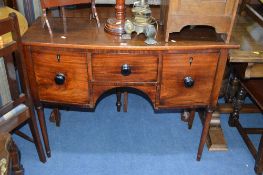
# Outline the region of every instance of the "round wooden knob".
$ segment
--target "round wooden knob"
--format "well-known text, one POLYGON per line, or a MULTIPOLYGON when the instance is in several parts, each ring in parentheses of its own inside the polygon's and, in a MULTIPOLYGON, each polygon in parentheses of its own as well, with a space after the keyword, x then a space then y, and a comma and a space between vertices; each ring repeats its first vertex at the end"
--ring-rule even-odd
POLYGON ((121 67, 121 74, 124 76, 129 76, 131 73, 131 66, 127 64, 123 64, 121 67))
POLYGON ((184 85, 186 88, 190 88, 194 86, 194 81, 192 77, 188 76, 184 78, 184 85))
POLYGON ((62 73, 57 73, 57 74, 54 79, 56 84, 59 85, 63 85, 65 81, 65 75, 62 73))

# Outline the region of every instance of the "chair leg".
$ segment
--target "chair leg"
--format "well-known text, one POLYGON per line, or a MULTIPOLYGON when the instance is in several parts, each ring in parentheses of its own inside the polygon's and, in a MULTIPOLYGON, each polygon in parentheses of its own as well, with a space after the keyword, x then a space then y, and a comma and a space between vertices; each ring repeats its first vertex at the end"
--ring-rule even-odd
POLYGON ((40 161, 44 163, 46 162, 46 158, 42 145, 39 133, 38 131, 36 119, 34 115, 32 116, 31 114, 31 118, 29 120, 29 126, 32 134, 33 140, 37 150, 40 161))
POLYGON ((208 109, 206 113, 206 115, 203 127, 201 136, 198 150, 197 157, 197 161, 200 161, 202 155, 203 149, 205 144, 209 129, 210 125, 210 123, 212 116, 213 111, 210 109, 208 109))
POLYGON ((39 120, 41 130, 44 142, 46 153, 48 157, 51 157, 51 151, 50 149, 48 136, 47 131, 45 119, 43 108, 44 107, 40 106, 36 108, 39 120))
POLYGON ((15 141, 11 141, 11 144, 9 152, 10 152, 10 156, 12 161, 11 165, 12 163, 12 171, 14 175, 24 175, 24 169, 21 163, 20 162, 20 156, 18 148, 14 142, 15 141))
POLYGON ((258 148, 258 152, 256 157, 255 168, 254 168, 256 173, 258 174, 263 173, 263 133, 261 136, 260 143, 258 148))
POLYGON ((92 5, 91 9, 92 7, 92 17, 95 18, 96 18, 97 26, 100 27, 100 23, 96 8, 95 4, 95 0, 92 0, 91 7, 92 5))

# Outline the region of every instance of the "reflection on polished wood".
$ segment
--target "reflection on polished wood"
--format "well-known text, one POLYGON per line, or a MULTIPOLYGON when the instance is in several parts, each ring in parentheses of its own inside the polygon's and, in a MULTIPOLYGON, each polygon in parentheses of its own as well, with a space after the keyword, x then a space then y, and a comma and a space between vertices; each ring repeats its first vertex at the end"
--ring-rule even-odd
MULTIPOLYGON (((51 47, 55 45, 58 47, 75 48, 83 49, 87 48, 92 49, 103 49, 107 50, 112 49, 128 50, 126 49, 139 50, 179 50, 184 48, 191 49, 214 49, 223 48, 227 49, 232 48, 238 48, 238 45, 233 43, 225 44, 220 38, 216 38, 214 34, 210 31, 212 35, 207 34, 208 37, 204 37, 206 30, 198 32, 200 36, 195 36, 196 32, 189 31, 178 33, 172 36, 176 42, 170 42, 166 43, 164 40, 163 30, 160 26, 157 36, 158 43, 154 46, 150 46, 141 41, 146 38, 140 35, 138 36, 133 36, 132 40, 123 40, 118 36, 114 36, 109 34, 105 32, 103 28, 97 28, 95 21, 90 21, 89 19, 81 18, 68 18, 66 26, 63 26, 63 18, 50 18, 49 20, 52 27, 53 36, 49 34, 47 29, 43 29, 41 25, 41 21, 39 17, 34 24, 23 38, 24 45, 44 46, 43 45, 51 47), (68 32, 65 35, 64 31, 65 31, 64 27, 68 28, 67 29, 68 32)), ((105 24, 105 20, 106 19, 102 20, 102 25, 105 24)))
POLYGON ((109 18, 106 23, 104 28, 106 32, 116 35, 121 35, 125 33, 124 26, 126 18, 125 11, 125 0, 116 0, 115 13, 115 17, 113 18, 109 18))

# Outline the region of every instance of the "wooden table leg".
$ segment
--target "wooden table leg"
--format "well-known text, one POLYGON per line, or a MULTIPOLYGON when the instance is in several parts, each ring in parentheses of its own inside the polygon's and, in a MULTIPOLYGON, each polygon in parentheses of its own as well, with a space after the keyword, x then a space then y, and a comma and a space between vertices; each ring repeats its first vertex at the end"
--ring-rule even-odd
POLYGON ((43 107, 41 106, 39 106, 36 108, 39 120, 41 130, 44 142, 46 153, 48 157, 51 157, 51 151, 50 149, 48 136, 47 131, 45 118, 44 113, 43 107))

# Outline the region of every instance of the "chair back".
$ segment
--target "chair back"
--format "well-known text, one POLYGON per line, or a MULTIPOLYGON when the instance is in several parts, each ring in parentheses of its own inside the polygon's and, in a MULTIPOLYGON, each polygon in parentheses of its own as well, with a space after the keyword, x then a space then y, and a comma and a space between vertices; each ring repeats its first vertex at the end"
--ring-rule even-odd
POLYGON ((8 43, 4 43, 0 44, 0 103, 0 116, 2 116, 17 106, 22 103, 27 103, 27 99, 25 94, 29 94, 28 89, 28 83, 24 80, 27 80, 27 75, 25 69, 25 64, 23 58, 22 46, 21 39, 17 17, 15 13, 11 13, 7 18, 0 20, 0 36, 11 32, 13 41, 8 43))
POLYGON ((43 8, 45 8, 56 7, 69 5, 80 4, 87 3, 91 3, 91 0, 41 0, 42 9, 43 8))

